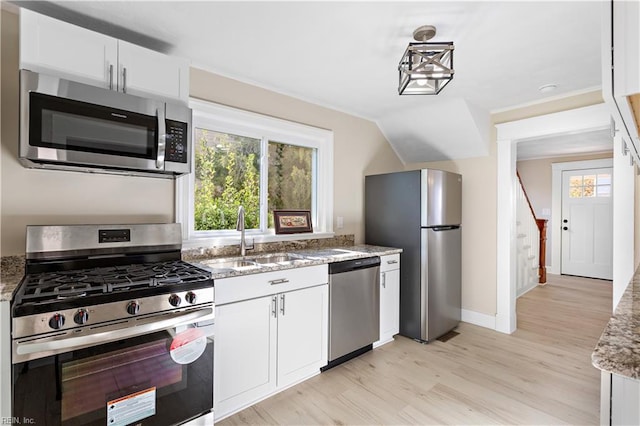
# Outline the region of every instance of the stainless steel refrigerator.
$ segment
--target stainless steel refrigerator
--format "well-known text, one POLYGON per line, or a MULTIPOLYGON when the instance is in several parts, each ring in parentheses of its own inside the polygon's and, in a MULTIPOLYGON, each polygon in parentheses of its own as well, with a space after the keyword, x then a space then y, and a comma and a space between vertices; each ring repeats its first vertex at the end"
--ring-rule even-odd
POLYGON ((369 244, 402 248, 400 267, 400 334, 422 341, 430 341, 447 333, 457 326, 461 317, 461 193, 462 177, 458 174, 438 170, 425 169, 421 170, 365 176, 365 242, 369 244))

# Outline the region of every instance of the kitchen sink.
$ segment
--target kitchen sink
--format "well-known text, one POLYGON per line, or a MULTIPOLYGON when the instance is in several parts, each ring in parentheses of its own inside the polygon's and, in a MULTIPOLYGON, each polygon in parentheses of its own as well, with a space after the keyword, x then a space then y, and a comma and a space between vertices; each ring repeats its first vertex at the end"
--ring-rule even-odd
POLYGON ((252 258, 251 260, 259 264, 280 263, 287 262, 291 262, 297 260, 304 259, 300 256, 286 253, 282 254, 275 254, 252 258))
POLYGON ((232 260, 228 259, 221 259, 217 260, 207 260, 202 263, 212 268, 217 269, 234 269, 252 267, 260 267, 254 262, 249 260, 239 259, 232 260))

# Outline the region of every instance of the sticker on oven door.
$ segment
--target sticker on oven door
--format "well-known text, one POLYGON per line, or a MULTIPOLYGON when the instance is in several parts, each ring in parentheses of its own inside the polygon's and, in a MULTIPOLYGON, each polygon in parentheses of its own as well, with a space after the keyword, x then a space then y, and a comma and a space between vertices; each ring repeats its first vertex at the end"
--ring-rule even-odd
POLYGON ((170 354, 172 359, 179 364, 187 364, 191 363, 200 357, 206 349, 207 341, 206 337, 200 329, 194 328, 191 328, 179 333, 175 336, 170 346, 170 354))
POLYGON ((107 426, 124 426, 148 417, 154 415, 156 411, 155 407, 156 399, 156 387, 153 387, 107 402, 107 426))

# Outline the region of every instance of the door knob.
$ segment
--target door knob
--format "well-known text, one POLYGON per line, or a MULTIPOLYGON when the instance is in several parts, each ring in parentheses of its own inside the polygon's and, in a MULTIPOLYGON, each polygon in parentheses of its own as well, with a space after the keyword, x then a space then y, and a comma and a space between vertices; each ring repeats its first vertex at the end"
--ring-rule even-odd
POLYGON ((563 227, 563 230, 566 230, 564 231, 568 230, 568 227, 564 226, 566 227, 563 227))

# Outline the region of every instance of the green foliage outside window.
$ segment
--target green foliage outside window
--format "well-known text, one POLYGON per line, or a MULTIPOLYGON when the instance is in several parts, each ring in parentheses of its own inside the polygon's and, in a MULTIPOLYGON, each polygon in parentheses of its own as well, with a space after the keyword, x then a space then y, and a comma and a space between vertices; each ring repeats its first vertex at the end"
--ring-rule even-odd
MULTIPOLYGON (((260 176, 261 140, 247 137, 195 128, 195 180, 194 219, 196 231, 219 230, 236 230, 237 211, 241 204, 245 210, 245 229, 260 229, 260 176)), ((267 205, 268 227, 273 228, 273 209, 297 209, 311 210, 312 204, 313 165, 315 149, 269 141, 268 146, 268 172, 267 205)))
POLYGON ((255 229, 260 227, 260 169, 259 165, 260 153, 260 140, 196 128, 195 136, 196 142, 195 165, 195 202, 194 209, 195 231, 235 229, 238 207, 243 204, 245 211, 245 229, 255 229))
POLYGON ((274 142, 269 142, 269 165, 268 174, 269 178, 268 191, 268 215, 269 229, 274 227, 272 211, 278 209, 311 210, 312 200, 312 165, 314 149, 274 142))

